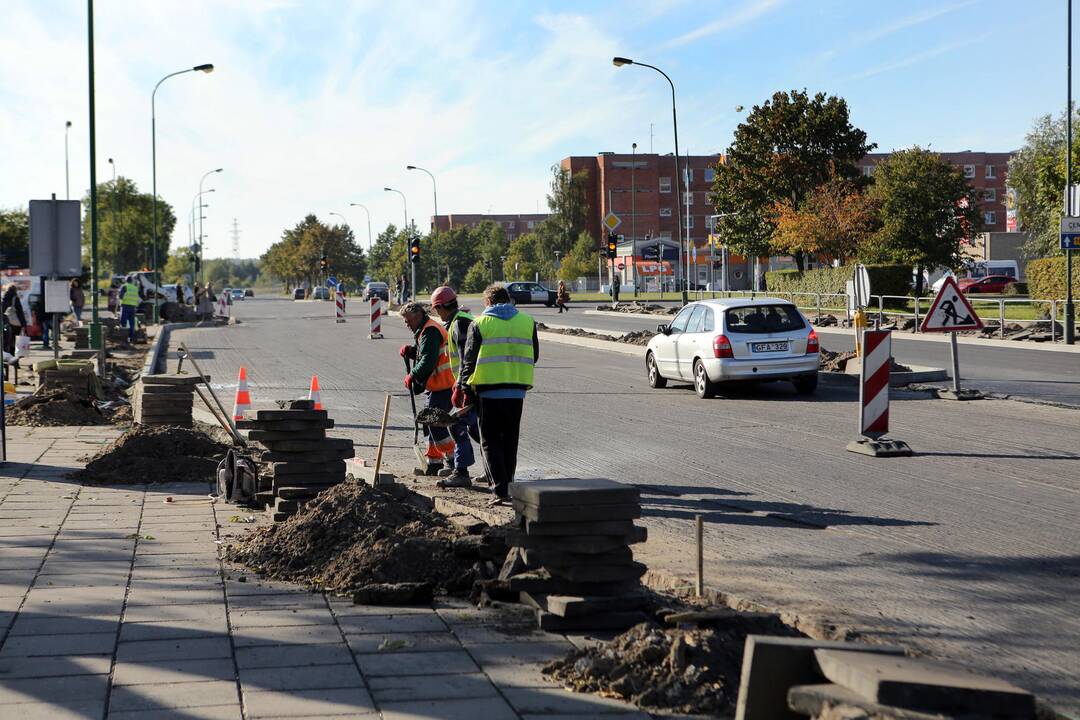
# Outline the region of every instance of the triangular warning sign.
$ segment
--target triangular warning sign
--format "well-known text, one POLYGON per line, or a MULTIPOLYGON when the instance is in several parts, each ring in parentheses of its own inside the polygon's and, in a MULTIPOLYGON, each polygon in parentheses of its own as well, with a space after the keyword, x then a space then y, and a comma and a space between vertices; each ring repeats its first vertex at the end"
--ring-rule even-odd
POLYGON ((921 332, 949 332, 971 330, 979 330, 983 328, 983 323, 957 285, 953 276, 947 276, 929 311, 926 315, 921 325, 921 332))

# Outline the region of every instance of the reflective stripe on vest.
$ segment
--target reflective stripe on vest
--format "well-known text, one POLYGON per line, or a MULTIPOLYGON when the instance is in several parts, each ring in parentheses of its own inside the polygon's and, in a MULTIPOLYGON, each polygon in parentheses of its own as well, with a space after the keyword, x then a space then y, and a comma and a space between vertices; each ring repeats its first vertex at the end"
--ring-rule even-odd
POLYGON ((474 320, 482 339, 475 370, 469 380, 470 385, 478 386, 512 384, 533 387, 534 357, 533 337, 535 322, 529 315, 519 312, 507 321, 491 315, 482 315, 474 320))
POLYGON ((448 333, 442 325, 429 318, 425 323, 418 336, 422 334, 429 326, 435 328, 440 332, 441 340, 435 369, 429 377, 425 386, 426 390, 434 392, 451 388, 454 384, 454 376, 451 368, 451 364, 447 349, 448 333))
POLYGON ((132 283, 125 283, 123 287, 124 294, 121 300, 122 305, 131 306, 138 306, 140 302, 138 287, 132 283))
POLYGON ((448 341, 447 345, 451 369, 455 379, 459 376, 459 363, 460 365, 459 351, 454 341, 454 337, 453 330, 460 319, 468 319, 471 323, 474 319, 473 316, 463 311, 459 311, 450 322, 450 331, 448 331, 448 341))

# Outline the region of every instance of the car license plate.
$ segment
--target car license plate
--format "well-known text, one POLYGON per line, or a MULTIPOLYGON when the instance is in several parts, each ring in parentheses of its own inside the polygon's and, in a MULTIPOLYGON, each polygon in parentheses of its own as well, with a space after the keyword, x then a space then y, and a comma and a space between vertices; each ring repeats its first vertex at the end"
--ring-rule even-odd
POLYGON ((751 350, 756 353, 779 352, 787 351, 789 346, 787 341, 782 342, 767 342, 751 343, 751 350))

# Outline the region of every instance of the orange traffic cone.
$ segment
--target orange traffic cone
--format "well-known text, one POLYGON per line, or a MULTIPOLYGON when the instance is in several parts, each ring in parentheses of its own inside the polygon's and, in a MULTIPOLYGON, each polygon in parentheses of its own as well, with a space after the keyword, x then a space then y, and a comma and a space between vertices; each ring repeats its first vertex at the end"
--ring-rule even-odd
POLYGON ((322 410, 323 408, 321 402, 319 382, 317 375, 313 375, 311 382, 308 399, 313 401, 315 410, 322 410))
POLYGON ((244 413, 251 409, 250 392, 249 394, 246 369, 241 365, 239 373, 238 385, 234 402, 234 406, 232 415, 234 420, 240 420, 244 419, 244 413))

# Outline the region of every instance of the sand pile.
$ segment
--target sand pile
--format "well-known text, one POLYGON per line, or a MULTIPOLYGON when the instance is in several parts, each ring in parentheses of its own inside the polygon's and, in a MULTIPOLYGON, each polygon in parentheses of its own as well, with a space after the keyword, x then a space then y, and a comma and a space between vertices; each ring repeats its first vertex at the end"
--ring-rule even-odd
POLYGON ((374 603, 397 592, 399 597, 414 601, 438 591, 459 592, 471 590, 473 578, 472 560, 455 551, 455 543, 462 535, 442 516, 395 499, 391 494, 351 480, 324 490, 293 517, 276 525, 256 529, 226 550, 226 557, 269 577, 305 583, 339 594, 352 594, 360 601, 374 603))
POLYGON ((72 479, 92 483, 154 483, 196 481, 210 481, 215 475, 217 465, 229 449, 229 445, 219 442, 200 430, 166 426, 152 426, 136 425, 90 458, 85 468, 72 474, 72 479))
POLYGON ((6 419, 9 424, 14 425, 43 427, 50 426, 104 425, 110 424, 110 419, 97 408, 89 398, 66 388, 57 388, 49 390, 41 390, 17 401, 7 414, 6 419))
POLYGON ((545 674, 569 689, 580 692, 594 692, 627 700, 646 710, 667 710, 682 713, 733 716, 737 698, 744 644, 747 634, 796 635, 775 616, 760 614, 742 614, 731 611, 709 621, 709 626, 689 629, 661 627, 651 623, 641 623, 607 643, 573 651, 566 657, 549 663, 544 669, 545 674))

